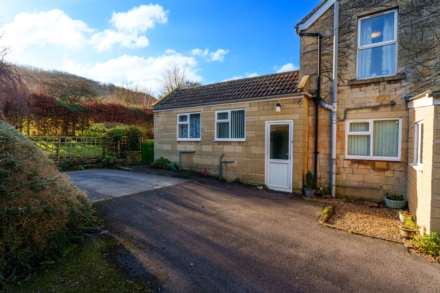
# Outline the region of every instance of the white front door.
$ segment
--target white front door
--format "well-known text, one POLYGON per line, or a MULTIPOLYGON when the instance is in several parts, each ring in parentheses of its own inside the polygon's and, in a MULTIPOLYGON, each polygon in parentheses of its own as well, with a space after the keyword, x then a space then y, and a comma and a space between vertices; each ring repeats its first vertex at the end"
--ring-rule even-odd
POLYGON ((284 120, 282 121, 270 121, 266 122, 265 131, 265 183, 268 188, 274 190, 288 192, 292 192, 292 164, 293 160, 292 156, 293 136, 293 121, 289 120, 284 120))

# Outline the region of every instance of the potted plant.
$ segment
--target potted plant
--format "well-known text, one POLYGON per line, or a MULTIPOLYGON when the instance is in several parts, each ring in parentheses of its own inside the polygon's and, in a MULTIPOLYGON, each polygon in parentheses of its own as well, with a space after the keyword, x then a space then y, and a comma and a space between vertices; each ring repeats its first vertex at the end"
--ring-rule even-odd
POLYGON ((406 217, 404 221, 400 226, 400 234, 402 238, 409 239, 413 238, 417 232, 418 227, 416 223, 413 219, 412 217, 406 217))
POLYGON ((308 172, 307 172, 306 176, 303 190, 304 192, 304 196, 308 198, 314 196, 315 190, 315 183, 314 176, 310 171, 308 172))
POLYGON ((403 195, 394 195, 386 193, 385 198, 384 197, 385 205, 386 207, 396 209, 402 209, 406 207, 407 203, 407 202, 403 195))
POLYGON ((399 219, 401 223, 404 223, 405 219, 408 218, 414 218, 412 214, 410 214, 412 213, 406 210, 400 210, 399 213, 399 219))

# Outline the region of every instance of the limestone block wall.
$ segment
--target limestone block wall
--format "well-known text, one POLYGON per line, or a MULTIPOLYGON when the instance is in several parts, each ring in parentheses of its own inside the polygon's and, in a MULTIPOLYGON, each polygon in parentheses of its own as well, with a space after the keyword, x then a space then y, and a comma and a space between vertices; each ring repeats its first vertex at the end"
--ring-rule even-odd
POLYGON ((308 130, 309 126, 307 117, 309 105, 308 99, 301 97, 293 97, 280 99, 244 102, 220 105, 213 105, 155 112, 154 117, 155 149, 155 158, 165 157, 177 163, 182 162, 185 168, 201 172, 207 172, 212 175, 218 175, 220 155, 224 154, 224 159, 235 163, 225 165, 224 175, 227 180, 233 180, 238 179, 243 182, 253 184, 264 184, 265 178, 265 122, 273 120, 294 120, 293 165, 293 187, 295 191, 302 190, 303 176, 308 163, 307 151, 309 143, 308 130), (228 109, 245 109, 246 131, 246 142, 223 142, 215 141, 215 111, 228 109), (176 125, 177 113, 201 112, 201 140, 197 142, 182 142, 176 140, 176 125), (275 110, 275 104, 280 102, 282 111, 278 114, 275 110))

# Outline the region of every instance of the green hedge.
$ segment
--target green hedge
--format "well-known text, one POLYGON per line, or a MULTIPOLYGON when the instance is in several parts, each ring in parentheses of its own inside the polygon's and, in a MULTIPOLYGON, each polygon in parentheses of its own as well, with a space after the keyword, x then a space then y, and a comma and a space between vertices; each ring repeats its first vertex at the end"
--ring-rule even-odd
POLYGON ((154 141, 152 140, 148 141, 145 141, 142 145, 141 152, 142 150, 142 162, 148 164, 149 164, 153 163, 154 159, 154 141))

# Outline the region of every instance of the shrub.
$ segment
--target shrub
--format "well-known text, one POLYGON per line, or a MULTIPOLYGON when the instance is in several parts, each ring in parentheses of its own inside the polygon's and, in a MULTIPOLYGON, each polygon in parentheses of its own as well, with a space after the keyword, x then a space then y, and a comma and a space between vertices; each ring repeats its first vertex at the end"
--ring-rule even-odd
POLYGON ((115 156, 111 155, 105 155, 102 159, 101 161, 102 167, 107 168, 111 168, 116 166, 117 158, 115 156))
POLYGON ((405 199, 403 195, 399 194, 392 194, 386 193, 386 195, 385 195, 388 199, 396 201, 403 201, 405 199))
POLYGON ((142 161, 147 164, 151 164, 154 160, 154 141, 150 140, 143 143, 141 147, 142 155, 142 161))
POLYGON ((0 210, 0 292, 2 282, 24 277, 43 261, 51 260, 61 255, 68 245, 82 236, 83 229, 93 224, 94 220, 94 211, 86 199, 85 195, 72 185, 66 176, 62 175, 51 161, 31 142, 5 123, 0 121, 0 141, 2 142, 0 156, 1 191, 0 210))
POLYGON ((314 189, 316 188, 315 183, 314 176, 310 171, 308 172, 307 172, 305 180, 305 187, 308 188, 314 189))
POLYGON ((128 146, 128 150, 131 151, 139 151, 140 149, 140 144, 142 135, 141 131, 137 128, 133 127, 130 127, 127 131, 128 146))
POLYGON ((416 237, 413 241, 414 244, 418 250, 426 254, 436 257, 440 256, 440 234, 433 232, 434 233, 423 235, 425 236, 420 236, 416 237))
POLYGON ((168 170, 172 168, 172 162, 169 160, 163 157, 160 157, 160 158, 154 161, 151 165, 151 167, 158 169, 166 169, 168 170))

